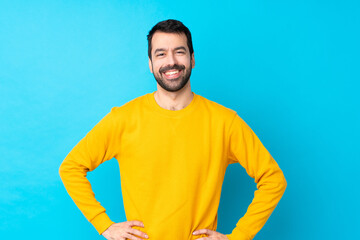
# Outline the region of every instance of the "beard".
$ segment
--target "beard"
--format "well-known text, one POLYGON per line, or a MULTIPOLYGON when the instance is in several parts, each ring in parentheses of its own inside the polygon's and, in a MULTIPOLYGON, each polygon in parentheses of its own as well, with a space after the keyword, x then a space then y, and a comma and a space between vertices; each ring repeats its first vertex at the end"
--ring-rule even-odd
POLYGON ((171 92, 175 92, 180 90, 186 85, 190 78, 191 74, 192 68, 191 69, 192 63, 190 59, 190 66, 187 70, 184 65, 179 65, 175 64, 171 66, 167 66, 159 69, 159 71, 157 74, 153 69, 153 73, 154 77, 159 85, 165 90, 171 92), (172 79, 167 79, 161 74, 171 69, 180 70, 182 71, 182 76, 181 74, 178 78, 172 79))

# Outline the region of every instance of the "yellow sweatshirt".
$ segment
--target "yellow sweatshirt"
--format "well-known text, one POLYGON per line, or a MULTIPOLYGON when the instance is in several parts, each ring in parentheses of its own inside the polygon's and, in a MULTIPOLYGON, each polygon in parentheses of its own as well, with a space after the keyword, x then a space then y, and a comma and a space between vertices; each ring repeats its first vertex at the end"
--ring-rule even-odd
POLYGON ((86 177, 88 171, 92 171, 105 161, 116 158, 120 167, 121 185, 126 216, 127 220, 138 220, 144 223, 145 228, 133 227, 146 233, 152 240, 186 240, 197 239, 202 236, 193 236, 192 231, 205 228, 216 231, 217 223, 217 214, 223 180, 227 166, 232 163, 240 163, 257 184, 255 196, 246 213, 239 221, 231 234, 227 235, 230 240, 245 240, 252 239, 265 223, 276 206, 286 188, 286 181, 280 168, 253 132, 239 116, 236 112, 196 94, 190 104, 182 110, 173 111, 162 108, 156 103, 153 92, 137 98, 119 107, 114 107, 73 149, 61 164, 59 172, 66 189, 78 207, 100 234, 113 223, 105 212, 105 210, 95 198, 89 182, 86 177))

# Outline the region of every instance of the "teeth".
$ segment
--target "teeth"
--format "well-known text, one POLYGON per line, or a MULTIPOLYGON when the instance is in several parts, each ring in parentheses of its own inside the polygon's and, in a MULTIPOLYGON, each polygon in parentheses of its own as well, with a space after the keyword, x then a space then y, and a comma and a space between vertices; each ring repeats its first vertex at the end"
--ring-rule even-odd
POLYGON ((175 71, 171 71, 164 73, 167 75, 173 75, 178 73, 180 71, 176 70, 175 71))

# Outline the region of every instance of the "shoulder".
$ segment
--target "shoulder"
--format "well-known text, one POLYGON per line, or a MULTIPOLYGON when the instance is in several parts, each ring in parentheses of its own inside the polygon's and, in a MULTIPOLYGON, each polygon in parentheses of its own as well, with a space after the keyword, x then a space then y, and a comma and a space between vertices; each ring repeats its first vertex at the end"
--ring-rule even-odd
POLYGON ((198 95, 199 100, 205 109, 213 114, 215 114, 219 116, 221 116, 227 119, 233 119, 235 115, 237 115, 236 111, 218 103, 214 101, 208 99, 202 96, 198 95))
POLYGON ((145 101, 147 101, 147 99, 146 99, 148 94, 145 94, 129 101, 120 106, 116 106, 112 108, 110 114, 114 116, 114 117, 119 116, 127 115, 144 107, 145 101))

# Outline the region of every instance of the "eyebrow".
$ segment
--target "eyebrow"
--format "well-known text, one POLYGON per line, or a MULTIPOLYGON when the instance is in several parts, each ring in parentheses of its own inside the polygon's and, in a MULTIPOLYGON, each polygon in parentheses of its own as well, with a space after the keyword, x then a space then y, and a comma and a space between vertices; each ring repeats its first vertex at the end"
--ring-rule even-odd
POLYGON ((179 49, 186 51, 186 48, 182 46, 178 47, 177 47, 173 50, 181 50, 179 49))
MULTIPOLYGON (((166 49, 164 48, 159 48, 155 50, 154 54, 156 54, 158 52, 166 51, 166 49)), ((186 48, 183 46, 179 46, 181 47, 177 47, 173 50, 177 51, 175 50, 181 50, 179 49, 186 51, 186 48)))
POLYGON ((154 54, 156 54, 158 52, 165 51, 167 50, 163 48, 159 48, 155 50, 154 54))

